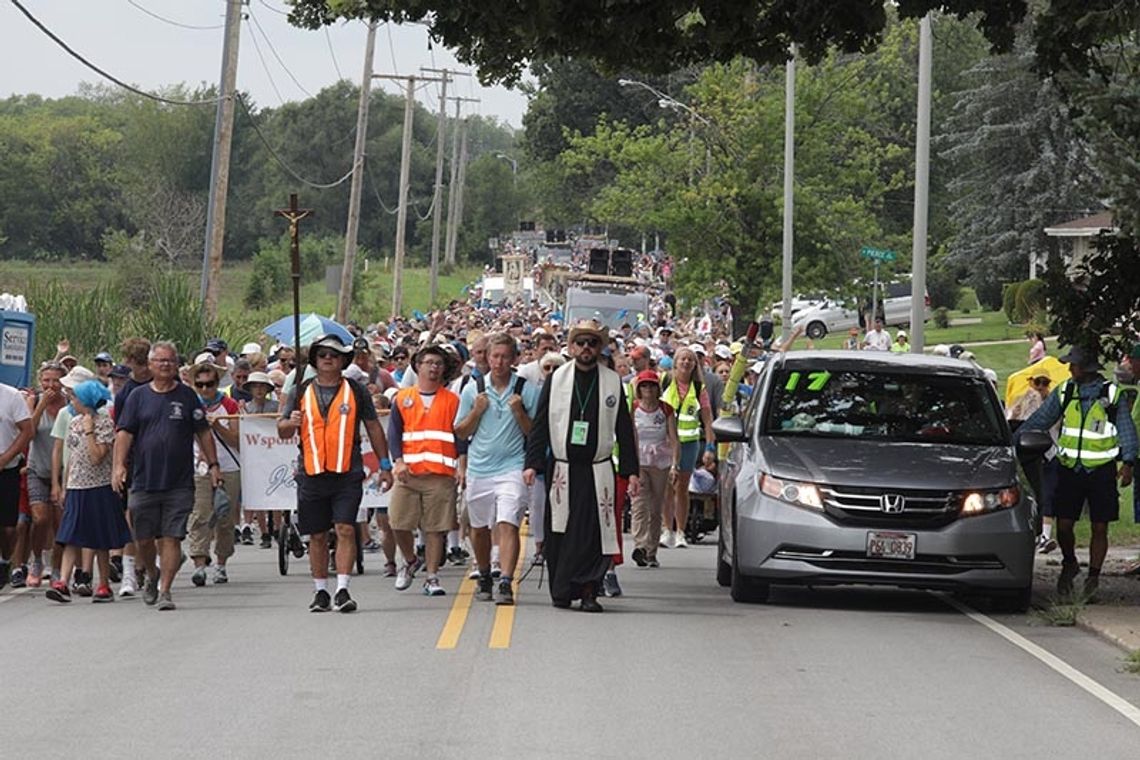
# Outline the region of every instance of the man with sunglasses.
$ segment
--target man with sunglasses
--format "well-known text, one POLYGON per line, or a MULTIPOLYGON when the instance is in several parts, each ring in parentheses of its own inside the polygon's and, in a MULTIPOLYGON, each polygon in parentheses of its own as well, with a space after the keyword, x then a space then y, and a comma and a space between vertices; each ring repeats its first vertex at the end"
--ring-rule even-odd
POLYGON ((613 556, 618 554, 621 525, 617 518, 615 473, 611 457, 616 441, 619 453, 618 474, 629 479, 628 492, 634 498, 640 490, 637 453, 632 422, 620 379, 615 372, 599 364, 599 357, 608 333, 594 320, 582 320, 569 331, 569 342, 574 361, 557 369, 543 387, 527 446, 524 483, 533 484, 539 471, 545 472, 548 491, 544 554, 550 569, 550 593, 554 607, 569 608, 573 599, 580 599, 583 612, 602 612, 597 599, 613 556))
POLYGON ((214 442, 204 410, 196 393, 178 381, 178 355, 176 347, 171 342, 157 342, 151 348, 148 355, 153 380, 133 390, 122 407, 116 409, 116 436, 113 454, 112 486, 120 495, 127 492, 128 458, 132 461, 128 502, 138 554, 146 572, 144 602, 161 610, 175 610, 171 594, 172 582, 183 560, 181 548, 194 500, 194 445, 195 439, 207 463, 207 473, 213 487, 223 484, 214 442), (156 558, 161 553, 161 579, 158 575, 156 558))
POLYGON ((221 368, 213 363, 212 354, 204 353, 198 357, 191 373, 193 386, 206 412, 208 422, 218 450, 217 457, 223 480, 223 486, 231 506, 229 510, 215 517, 215 490, 211 483, 208 463, 199 446, 195 447, 194 505, 189 522, 189 553, 195 567, 191 579, 195 586, 201 587, 206 585, 211 541, 213 540, 216 560, 213 580, 215 585, 228 583, 227 560, 233 555, 235 542, 234 528, 237 508, 240 496, 240 466, 236 457, 239 444, 236 417, 240 411, 238 402, 220 391, 221 368))
POLYGON ((381 464, 379 479, 382 489, 390 488, 392 480, 387 441, 370 394, 363 386, 341 374, 352 360, 353 348, 336 335, 328 334, 313 342, 309 350, 309 364, 316 369, 316 376, 290 391, 278 423, 278 433, 284 439, 300 433, 300 460, 296 475, 299 531, 310 536, 309 557, 315 593, 309 608, 311 612, 336 611, 346 613, 356 610, 358 606, 349 593, 349 580, 356 557, 355 535, 357 514, 363 495, 364 470, 360 441, 361 423, 381 464), (337 578, 336 597, 331 600, 327 587, 328 569, 328 531, 335 527, 337 540, 335 561, 337 578))

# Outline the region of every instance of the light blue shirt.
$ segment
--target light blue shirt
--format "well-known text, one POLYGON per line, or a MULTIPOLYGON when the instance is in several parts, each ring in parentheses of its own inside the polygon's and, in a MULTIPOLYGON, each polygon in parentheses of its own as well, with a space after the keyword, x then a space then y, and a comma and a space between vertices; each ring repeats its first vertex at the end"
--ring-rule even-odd
MULTIPOLYGON (((514 391, 517 375, 512 373, 504 392, 500 394, 493 386, 488 375, 485 389, 489 403, 469 444, 467 452, 467 472, 469 476, 488 477, 514 471, 522 471, 524 466, 526 438, 507 402, 514 391)), ((462 390, 456 424, 462 421, 472 411, 478 391, 477 382, 471 379, 462 390)), ((539 385, 526 381, 521 394, 526 413, 533 419, 536 414, 540 392, 539 385)))

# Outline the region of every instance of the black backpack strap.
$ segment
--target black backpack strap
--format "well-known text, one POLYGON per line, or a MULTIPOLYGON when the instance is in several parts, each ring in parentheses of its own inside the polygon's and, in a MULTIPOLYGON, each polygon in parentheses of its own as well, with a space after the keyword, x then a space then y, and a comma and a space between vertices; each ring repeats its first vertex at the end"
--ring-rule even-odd
POLYGON ((513 392, 514 395, 518 395, 521 397, 523 389, 526 383, 526 379, 521 376, 517 376, 513 392))
POLYGON ((477 391, 478 394, 484 394, 486 389, 485 379, 481 372, 475 379, 477 391))
POLYGON ((1063 416, 1069 404, 1072 401, 1075 391, 1074 383, 1071 379, 1066 381, 1060 396, 1061 406, 1061 414, 1063 416))

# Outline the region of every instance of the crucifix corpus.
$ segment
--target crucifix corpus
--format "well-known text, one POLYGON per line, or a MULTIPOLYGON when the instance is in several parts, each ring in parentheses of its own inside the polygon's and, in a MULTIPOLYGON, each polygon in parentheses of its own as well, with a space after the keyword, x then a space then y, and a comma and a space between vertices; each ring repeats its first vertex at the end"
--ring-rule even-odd
POLYGON ((282 217, 288 220, 289 224, 291 247, 291 269, 293 300, 294 353, 295 366, 294 387, 299 387, 302 381, 303 365, 301 361, 300 330, 300 302, 299 295, 301 271, 300 266, 299 241, 299 221, 313 213, 311 209, 302 209, 298 207, 298 198, 297 193, 290 194, 288 208, 274 211, 274 215, 282 217))

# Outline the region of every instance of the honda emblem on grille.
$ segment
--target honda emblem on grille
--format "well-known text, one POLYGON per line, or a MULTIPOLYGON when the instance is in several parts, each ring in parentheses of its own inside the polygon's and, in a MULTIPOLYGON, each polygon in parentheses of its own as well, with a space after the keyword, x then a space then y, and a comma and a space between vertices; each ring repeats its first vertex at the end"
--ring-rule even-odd
POLYGON ((898 514, 903 512, 905 508, 905 497, 900 494, 884 494, 880 496, 880 507, 883 512, 889 514, 898 514))

